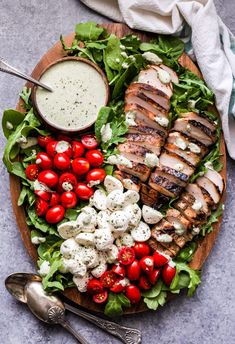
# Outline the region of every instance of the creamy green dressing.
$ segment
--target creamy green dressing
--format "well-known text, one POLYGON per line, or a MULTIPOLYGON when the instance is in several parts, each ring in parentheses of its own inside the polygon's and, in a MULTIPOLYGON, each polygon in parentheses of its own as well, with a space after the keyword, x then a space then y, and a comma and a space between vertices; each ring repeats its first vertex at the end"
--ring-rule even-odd
POLYGON ((55 64, 44 73, 40 79, 40 81, 52 87, 53 92, 49 92, 39 87, 36 89, 36 102, 39 111, 49 124, 58 126, 62 129, 78 130, 93 124, 97 117, 100 108, 105 105, 106 99, 106 89, 104 80, 97 70, 85 62, 66 60, 65 61, 55 64))

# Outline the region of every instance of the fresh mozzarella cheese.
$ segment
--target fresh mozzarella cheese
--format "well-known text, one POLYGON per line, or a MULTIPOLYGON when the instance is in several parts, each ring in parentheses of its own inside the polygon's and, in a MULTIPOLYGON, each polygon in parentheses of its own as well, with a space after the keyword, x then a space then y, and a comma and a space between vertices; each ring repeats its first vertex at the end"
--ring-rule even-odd
POLYGON ((131 205, 127 205, 123 210, 127 215, 129 219, 129 222, 130 226, 137 226, 139 223, 141 219, 141 211, 140 207, 136 204, 129 204, 131 205))
POLYGON ((97 216, 97 223, 98 227, 102 228, 103 227, 109 226, 110 221, 111 211, 107 210, 102 210, 104 211, 100 211, 97 216))
POLYGON ((127 214, 123 211, 121 210, 119 211, 115 211, 111 214, 110 219, 110 223, 114 232, 121 232, 121 233, 125 232, 128 227, 129 222, 127 214))
POLYGON ((140 221, 139 225, 131 230, 131 235, 135 241, 139 242, 143 242, 148 240, 151 236, 151 231, 148 225, 142 221, 140 221))
POLYGON ((81 292, 86 292, 87 290, 87 285, 92 276, 88 273, 86 273, 83 277, 75 276, 73 277, 73 281, 75 285, 76 285, 78 290, 81 292))
POLYGON ((58 231, 58 232, 63 239, 68 239, 73 237, 77 235, 80 231, 78 224, 76 221, 70 221, 61 224, 57 227, 58 231))
POLYGON ((84 212, 81 212, 78 217, 76 221, 79 228, 84 232, 94 232, 95 228, 95 224, 93 223, 92 222, 92 217, 91 215, 84 212))
POLYGON ((122 191, 120 190, 113 190, 113 191, 109 193, 107 197, 107 201, 106 204, 108 209, 112 211, 119 210, 123 208, 125 200, 125 197, 122 191))
POLYGON ((45 260, 41 265, 39 271, 38 270, 39 275, 43 277, 47 275, 50 271, 50 264, 49 262, 45 260))
POLYGON ((143 204, 142 210, 142 214, 144 221, 148 224, 155 224, 159 222, 163 217, 163 215, 158 211, 151 207, 144 205, 143 204))
POLYGON ((106 263, 102 263, 98 265, 98 266, 91 270, 91 274, 96 278, 100 278, 102 275, 107 269, 107 265, 106 263))
POLYGON ((112 192, 114 190, 119 190, 123 191, 123 186, 121 182, 116 178, 112 176, 108 175, 105 177, 104 184, 105 188, 108 193, 112 192))
POLYGON ((119 248, 124 246, 128 246, 129 247, 134 246, 134 242, 133 238, 130 234, 126 233, 124 233, 121 237, 116 239, 116 244, 119 248))
POLYGON ((87 268, 92 268, 96 267, 99 263, 99 255, 97 250, 92 246, 87 246, 83 248, 84 253, 83 257, 83 261, 87 268))
POLYGON ((69 259, 63 258, 63 264, 64 266, 71 274, 76 275, 81 277, 85 276, 86 272, 87 272, 87 268, 85 264, 80 260, 80 256, 78 255, 73 258, 69 259))
POLYGON ((140 196, 138 192, 133 190, 129 190, 127 191, 123 194, 124 196, 124 206, 131 205, 129 204, 134 204, 138 202, 140 198, 140 196))
POLYGON ((82 248, 75 240, 74 238, 71 238, 66 240, 61 244, 60 251, 63 257, 68 258, 75 256, 82 248))
POLYGON ((115 262, 116 261, 118 257, 118 253, 119 251, 117 246, 116 245, 112 245, 110 249, 106 251, 107 258, 106 259, 107 263, 111 264, 115 262))
POLYGON ((94 241, 95 239, 95 244, 97 249, 103 251, 101 250, 105 250, 110 249, 113 243, 114 239, 110 230, 106 228, 104 229, 97 229, 95 232, 94 241))
POLYGON ((83 233, 79 233, 76 237, 75 239, 77 243, 84 245, 94 245, 94 233, 90 233, 84 232, 83 233))
POLYGON ((90 205, 94 206, 96 209, 101 210, 105 210, 107 209, 106 204, 106 200, 107 198, 103 190, 97 189, 99 190, 96 190, 92 197, 91 195, 90 201, 90 205))

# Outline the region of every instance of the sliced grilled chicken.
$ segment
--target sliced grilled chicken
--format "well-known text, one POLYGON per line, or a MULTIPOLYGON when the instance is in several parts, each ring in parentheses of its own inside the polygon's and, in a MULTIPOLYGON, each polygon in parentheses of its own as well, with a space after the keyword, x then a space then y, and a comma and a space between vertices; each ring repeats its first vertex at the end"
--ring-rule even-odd
POLYGON ((179 132, 173 131, 174 132, 170 132, 168 137, 167 139, 167 143, 172 144, 178 145, 179 147, 184 148, 186 152, 190 152, 190 154, 193 153, 197 155, 201 158, 202 158, 207 154, 208 150, 209 149, 196 140, 188 137, 179 132))
POLYGON ((129 160, 136 163, 145 164, 145 157, 147 153, 151 153, 151 151, 147 149, 140 145, 138 145, 132 142, 126 141, 127 142, 118 145, 118 149, 121 155, 125 157, 129 160))
POLYGON ((217 127, 217 125, 207 117, 203 117, 202 115, 198 115, 197 113, 193 112, 190 112, 186 113, 181 113, 181 117, 187 118, 187 119, 199 122, 200 123, 206 127, 212 132, 215 132, 217 127))
POLYGON ((186 232, 189 228, 191 224, 191 222, 181 214, 178 210, 173 208, 169 208, 166 213, 166 217, 167 221, 173 225, 177 234, 177 229, 179 233, 181 228, 182 228, 182 231, 186 232))
POLYGON ((155 173, 159 176, 161 176, 167 178, 173 183, 177 184, 182 187, 185 187, 186 186, 186 182, 183 181, 177 177, 173 175, 168 173, 165 171, 165 167, 163 166, 159 166, 159 168, 158 166, 154 172, 155 173))
POLYGON ((151 171, 151 169, 145 165, 134 162, 132 162, 132 167, 130 168, 127 167, 122 165, 117 165, 118 169, 129 174, 131 174, 137 177, 142 181, 145 182, 149 178, 151 171))
POLYGON ((157 70, 153 68, 153 65, 147 68, 148 69, 143 70, 139 73, 138 80, 139 83, 144 83, 150 85, 159 90, 163 92, 170 98, 172 95, 172 89, 170 85, 169 84, 165 84, 160 81, 157 70))
POLYGON ((164 147, 166 151, 173 153, 174 153, 180 157, 183 158, 186 163, 193 167, 193 168, 197 166, 201 159, 199 158, 201 157, 196 154, 182 149, 175 145, 176 144, 166 143, 164 147))
POLYGON ((219 190, 220 194, 222 194, 224 186, 223 178, 221 176, 217 171, 211 169, 207 169, 209 170, 205 173, 204 177, 208 178, 217 188, 219 190))
POLYGON ((156 190, 152 189, 149 185, 143 184, 142 183, 140 195, 142 203, 146 205, 148 205, 156 209, 158 209, 169 201, 169 198, 166 196, 160 193, 156 190))
POLYGON ((220 195, 218 190, 217 189, 215 185, 211 180, 204 176, 202 177, 197 178, 196 182, 198 185, 206 190, 212 199, 215 204, 217 204, 218 203, 220 199, 220 195))
POLYGON ((200 187, 197 184, 193 183, 194 184, 190 184, 186 187, 186 191, 194 197, 195 201, 202 205, 201 209, 206 213, 209 215, 210 213, 210 209, 209 211, 208 205, 200 187))
POLYGON ((120 180, 125 188, 131 190, 133 190, 139 192, 141 187, 141 186, 139 178, 136 177, 131 174, 126 173, 118 170, 117 169, 114 173, 114 177, 120 180))
POLYGON ((149 246, 154 250, 152 251, 157 251, 161 252, 166 255, 170 257, 173 257, 174 256, 174 252, 173 254, 172 252, 168 250, 159 243, 153 238, 151 237, 148 241, 149 246))
POLYGON ((130 133, 126 135, 126 137, 128 142, 132 142, 143 147, 147 149, 158 156, 160 153, 161 148, 164 142, 163 138, 159 135, 156 135, 154 136, 150 134, 132 133, 130 133))
POLYGON ((155 172, 151 174, 149 182, 149 186, 154 189, 167 196, 172 197, 178 196, 182 191, 183 187, 171 181, 167 176, 159 175, 159 173, 155 172))
POLYGON ((178 180, 180 184, 181 185, 185 187, 188 181, 189 177, 189 176, 182 172, 174 169, 170 167, 162 165, 160 165, 157 169, 157 170, 161 169, 160 170, 178 179, 175 180, 178 180))
POLYGON ((175 237, 174 228, 167 220, 163 219, 157 225, 153 226, 151 233, 152 237, 164 247, 170 251, 175 255, 179 252, 180 248, 174 241, 174 235, 175 237), (167 242, 168 240, 169 238, 169 242, 167 242))
POLYGON ((174 70, 167 66, 163 64, 160 64, 159 67, 163 69, 167 72, 168 72, 171 77, 171 81, 177 84, 178 82, 179 84, 179 79, 177 74, 174 70))
POLYGON ((153 128, 149 126, 147 126, 145 122, 141 121, 137 118, 135 119, 136 125, 137 126, 129 126, 128 129, 128 133, 132 134, 138 133, 155 136, 160 136, 164 143, 164 139, 166 135, 165 130, 163 133, 162 128, 160 129, 153 128))
POLYGON ((192 224, 197 224, 195 225, 201 224, 205 222, 207 217, 207 214, 200 209, 201 210, 194 210, 193 207, 195 200, 194 196, 186 192, 182 194, 180 198, 174 205, 175 208, 180 211, 182 215, 186 217, 192 224))
POLYGON ((194 172, 194 168, 193 168, 186 163, 185 162, 182 158, 178 157, 176 154, 172 153, 163 152, 160 156, 159 159, 160 165, 169 167, 179 171, 183 173, 188 176, 191 176, 194 172))

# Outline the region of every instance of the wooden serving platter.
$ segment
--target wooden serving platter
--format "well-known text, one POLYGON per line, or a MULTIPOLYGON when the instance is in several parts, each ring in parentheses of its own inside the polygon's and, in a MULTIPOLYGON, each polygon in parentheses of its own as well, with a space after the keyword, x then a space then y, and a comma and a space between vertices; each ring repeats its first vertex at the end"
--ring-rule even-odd
MULTIPOLYGON (((23 242, 29 254, 36 264, 37 258, 37 251, 35 246, 31 243, 30 236, 30 230, 26 223, 26 217, 24 208, 17 205, 17 201, 19 196, 21 187, 19 178, 10 174, 10 188, 12 204, 21 236, 23 242)), ((201 241, 192 261, 190 264, 193 269, 201 269, 213 246, 221 226, 222 217, 214 226, 213 232, 206 236, 202 242, 201 241)), ((50 64, 66 55, 62 48, 60 42, 57 42, 41 59, 32 72, 32 76, 37 79, 45 68, 50 64)), ((94 303, 88 295, 79 293, 76 288, 71 288, 64 291, 64 295, 72 301, 81 306, 89 310, 101 312, 102 308, 94 303)), ((113 24, 104 24, 103 27, 107 28, 108 32, 112 33, 120 37, 124 36, 124 35, 133 33, 138 36, 142 41, 147 41, 154 35, 132 30, 124 24, 113 24)), ((202 78, 202 76, 198 68, 186 54, 183 54, 179 60, 180 64, 187 68, 202 78)), ((226 180, 226 151, 223 136, 221 139, 221 154, 223 154, 221 158, 224 167, 221 174, 225 182, 226 180)), ((126 314, 140 312, 148 309, 144 303, 142 303, 127 310, 126 314)), ((73 32, 65 38, 65 43, 70 46, 75 34, 73 32)), ((22 111, 22 102, 19 101, 16 108, 18 111, 22 111)), ((225 189, 224 191, 221 202, 224 202, 225 198, 225 189)), ((26 86, 33 86, 29 84, 26 86)))

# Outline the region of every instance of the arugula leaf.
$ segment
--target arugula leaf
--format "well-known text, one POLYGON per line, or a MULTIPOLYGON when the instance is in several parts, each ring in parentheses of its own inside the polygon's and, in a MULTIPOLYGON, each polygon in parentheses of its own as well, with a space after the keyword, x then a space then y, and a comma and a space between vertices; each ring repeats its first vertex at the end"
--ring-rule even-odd
POLYGON ((31 94, 31 88, 23 87, 22 92, 19 94, 21 98, 24 102, 24 105, 25 109, 30 110, 32 107, 32 103, 30 98, 31 94))
POLYGON ((123 308, 127 308, 131 306, 129 299, 123 294, 122 293, 118 294, 115 294, 111 292, 109 292, 109 295, 107 303, 106 302, 104 313, 106 316, 113 317, 119 316, 123 314, 123 308))
POLYGON ((177 256, 177 261, 184 262, 189 262, 191 261, 196 250, 198 245, 197 244, 196 242, 192 241, 191 241, 183 248, 182 248, 177 256))
POLYGON ((142 291, 142 296, 148 298, 153 299, 151 298, 156 298, 160 293, 162 289, 163 285, 163 284, 162 280, 158 280, 158 281, 150 290, 143 292, 142 291))
POLYGON ((140 44, 141 42, 139 38, 135 35, 129 34, 120 39, 120 43, 126 48, 124 50, 130 51, 132 54, 135 53, 139 52, 140 44))
POLYGON ((9 109, 4 111, 2 119, 2 125, 4 136, 8 139, 9 137, 19 124, 24 120, 25 114, 22 113, 12 109, 9 109), (8 128, 9 124, 11 126, 12 124, 12 129, 10 129, 8 128))
POLYGON ((23 205, 26 201, 26 199, 30 207, 31 206, 34 204, 34 203, 36 199, 36 196, 33 191, 30 190, 29 185, 27 186, 23 186, 21 190, 20 196, 19 196, 17 205, 19 206, 23 205))
POLYGON ((121 65, 124 59, 123 58, 121 54, 120 43, 119 39, 114 35, 112 33, 109 38, 106 50, 105 56, 107 65, 112 69, 115 70, 119 71, 121 69, 121 65))
POLYGON ((207 222, 201 226, 199 227, 201 228, 200 232, 200 236, 204 237, 207 234, 212 232, 213 230, 213 224, 218 222, 223 213, 224 208, 224 204, 219 204, 218 208, 213 212, 211 214, 207 220, 207 222))
POLYGON ((180 290, 182 287, 185 288, 186 280, 184 275, 181 276, 182 273, 187 274, 189 276, 187 288, 188 288, 188 296, 192 296, 195 291, 197 287, 201 282, 200 275, 201 275, 200 271, 194 270, 189 267, 186 263, 176 261, 176 274, 170 286, 170 291, 172 292, 180 290))
POLYGON ((104 28, 99 27, 98 28, 97 23, 91 21, 89 22, 81 23, 77 24, 75 28, 76 36, 77 39, 83 41, 94 41, 98 40, 100 36, 105 32, 104 28))

